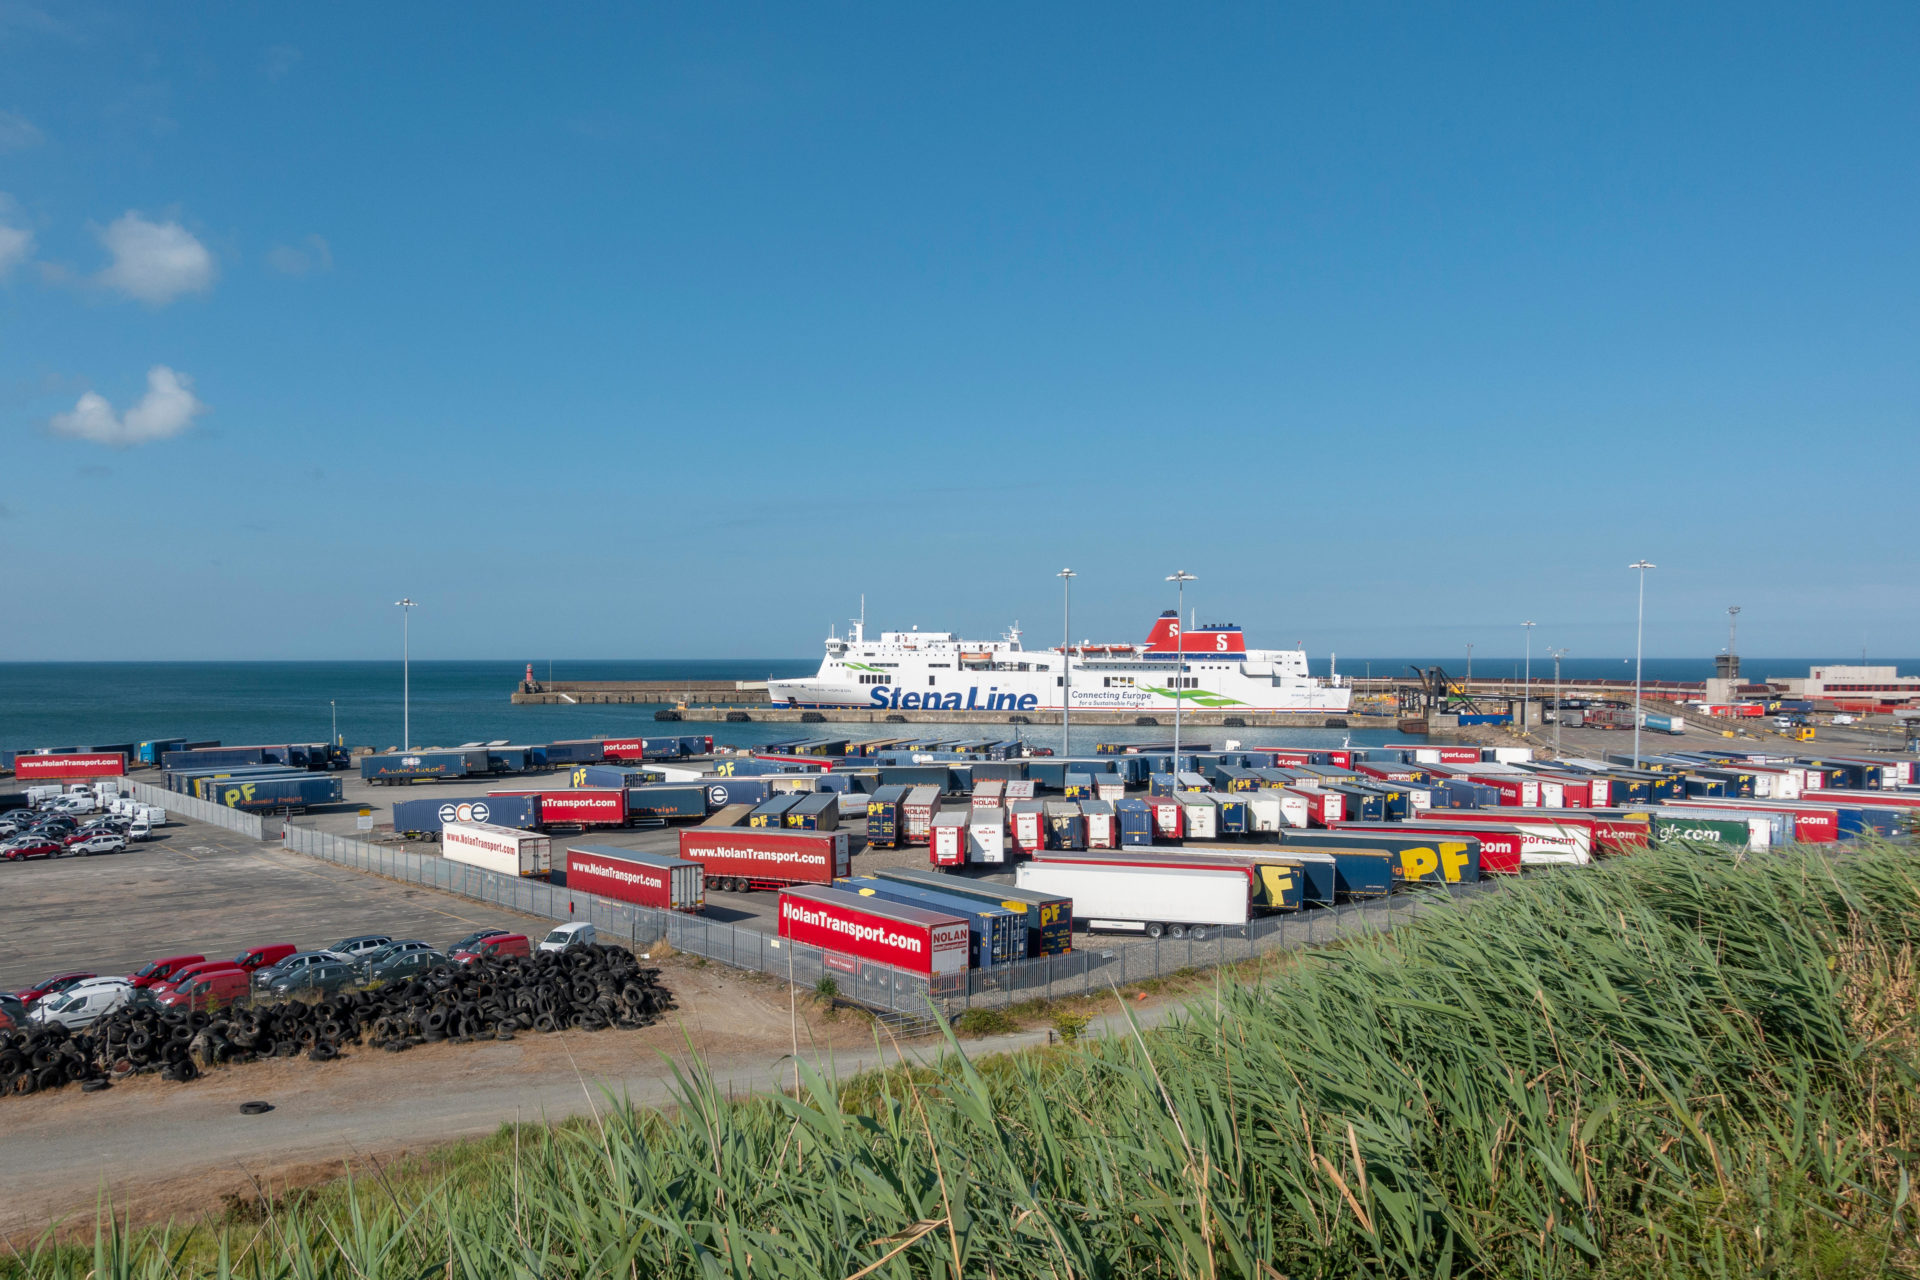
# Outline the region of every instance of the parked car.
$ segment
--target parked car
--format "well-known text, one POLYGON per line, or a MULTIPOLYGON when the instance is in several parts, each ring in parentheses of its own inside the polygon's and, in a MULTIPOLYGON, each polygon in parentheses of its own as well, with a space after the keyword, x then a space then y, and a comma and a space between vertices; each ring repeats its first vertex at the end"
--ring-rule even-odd
POLYGON ((43 998, 63 991, 81 981, 99 976, 91 971, 69 971, 56 974, 17 992, 16 996, 25 1005, 30 1007, 43 998))
POLYGON ((354 959, 363 957, 392 943, 394 939, 390 935, 371 934, 346 938, 329 949, 339 955, 354 959))
POLYGON ((78 983, 56 996, 36 1004, 29 1013, 29 1020, 45 1024, 59 1024, 75 1031, 131 1004, 140 990, 129 979, 108 977, 91 979, 78 983))
POLYGON ((27 1008, 18 997, 0 993, 0 1030, 8 1030, 24 1028, 27 1020, 27 1008))
POLYGON ((306 969, 327 964, 350 963, 349 957, 327 950, 298 952, 254 973, 253 979, 256 989, 264 990, 281 979, 298 974, 306 969))
POLYGON ((67 853, 78 855, 109 854, 125 851, 128 846, 126 838, 115 832, 79 832, 80 837, 69 842, 66 846, 67 853))
POLYGON ((295 954, 299 949, 292 944, 270 944, 253 948, 235 957, 234 964, 250 973, 273 966, 295 954))
POLYGON ((538 947, 543 952, 562 952, 596 944, 597 937, 595 926, 588 922, 571 922, 557 927, 549 933, 538 947))
POLYGON ((168 980, 187 966, 200 963, 207 958, 203 955, 196 954, 169 957, 158 959, 141 968, 127 979, 136 987, 143 989, 157 985, 168 980))
POLYGON ((210 969, 185 978, 156 996, 156 1003, 164 1007, 186 1007, 193 1010, 205 1010, 222 1007, 247 998, 252 993, 251 974, 239 966, 230 965, 217 969, 210 969))
POLYGON ((340 958, 332 958, 278 973, 264 985, 265 992, 275 995, 289 995, 307 991, 333 992, 351 985, 357 980, 358 971, 356 963, 340 958))
POLYGON ((505 933, 484 938, 470 947, 451 954, 450 959, 462 965, 469 964, 479 959, 500 959, 512 957, 528 957, 531 952, 530 941, 525 935, 505 933))
POLYGON ((11 861, 19 861, 35 857, 51 858, 61 856, 65 849, 64 845, 53 839, 37 835, 14 838, 0 846, 0 855, 11 861))
POLYGON ((127 838, 131 841, 139 842, 151 839, 153 835, 152 825, 144 819, 137 819, 131 823, 127 832, 127 838))
POLYGON ((150 989, 156 997, 160 996, 173 989, 183 982, 214 972, 229 970, 237 970, 241 968, 231 960, 204 960, 197 963, 184 966, 171 974, 166 980, 152 984, 150 989))
POLYGON ((361 962, 362 978, 367 981, 388 981, 448 966, 451 962, 446 955, 423 942, 409 940, 395 942, 365 956, 361 962))
POLYGON ((483 929, 470 934, 448 946, 445 950, 449 956, 459 952, 473 950, 477 944, 487 939, 507 935, 510 931, 499 929, 483 929))

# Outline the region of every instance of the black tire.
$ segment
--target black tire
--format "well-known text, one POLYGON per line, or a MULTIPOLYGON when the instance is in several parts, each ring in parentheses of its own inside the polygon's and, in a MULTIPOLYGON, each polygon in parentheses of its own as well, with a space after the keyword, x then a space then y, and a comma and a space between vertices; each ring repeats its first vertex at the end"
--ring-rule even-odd
POLYGON ((260 1100, 255 1100, 242 1103, 239 1108, 240 1114, 251 1115, 261 1114, 274 1110, 273 1104, 260 1100))
POLYGON ((1187 935, 1187 929, 1185 925, 1175 923, 1168 928, 1168 933, 1172 938, 1179 939, 1184 939, 1187 935))
POLYGON ((1161 938, 1165 932, 1165 926, 1157 922, 1150 922, 1146 925, 1145 932, 1147 937, 1155 939, 1161 938))
POLYGON ((96 1078, 83 1081, 81 1085, 82 1092, 90 1093, 102 1091, 112 1087, 111 1082, 105 1079, 96 1078))
POLYGON ((1208 933, 1208 929, 1202 925, 1195 925, 1188 928, 1188 935, 1190 939, 1198 941, 1207 939, 1208 933))

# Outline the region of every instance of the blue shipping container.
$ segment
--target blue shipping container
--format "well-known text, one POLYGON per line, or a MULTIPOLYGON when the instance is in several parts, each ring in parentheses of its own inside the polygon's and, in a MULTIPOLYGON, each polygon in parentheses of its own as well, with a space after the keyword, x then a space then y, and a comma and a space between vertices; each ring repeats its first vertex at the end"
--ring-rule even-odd
POLYGON ((394 828, 400 832, 437 833, 448 822, 484 823, 526 830, 536 829, 539 824, 538 796, 471 796, 448 799, 435 798, 397 801, 393 807, 394 828))

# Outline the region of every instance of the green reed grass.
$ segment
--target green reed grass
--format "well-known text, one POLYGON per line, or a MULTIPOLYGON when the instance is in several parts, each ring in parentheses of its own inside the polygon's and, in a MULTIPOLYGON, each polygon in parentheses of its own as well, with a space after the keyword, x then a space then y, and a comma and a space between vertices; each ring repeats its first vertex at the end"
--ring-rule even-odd
POLYGON ((1795 848, 1760 854, 1670 846, 1588 869, 1533 877, 1458 914, 1441 911, 1393 935, 1318 954, 1258 986, 1219 989, 1175 1026, 972 1063, 955 1048, 946 1064, 837 1082, 802 1069, 799 1095, 731 1102, 696 1067, 678 1081, 683 1105, 668 1115, 609 1104, 594 1120, 497 1139, 439 1180, 359 1179, 269 1211, 261 1224, 151 1233, 103 1220, 93 1252, 44 1245, 11 1265, 32 1276, 378 1280, 421 1277, 789 1277, 1818 1276, 1824 1280, 1910 1272, 1915 1259, 1908 1163, 1916 1117, 1914 944, 1920 932, 1920 881, 1907 848, 1874 843, 1852 852, 1795 848))

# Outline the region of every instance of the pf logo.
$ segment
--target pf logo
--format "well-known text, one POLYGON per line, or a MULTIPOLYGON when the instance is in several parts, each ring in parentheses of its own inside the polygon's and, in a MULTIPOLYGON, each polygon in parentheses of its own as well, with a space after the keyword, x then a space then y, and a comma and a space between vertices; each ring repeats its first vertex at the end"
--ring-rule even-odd
POLYGON ((439 817, 443 823, 456 822, 464 823, 471 822, 486 823, 490 818, 490 809, 485 803, 475 802, 463 802, 457 804, 449 803, 439 807, 439 817))

